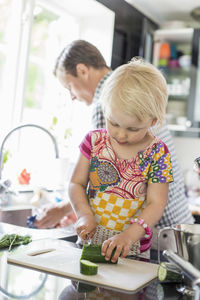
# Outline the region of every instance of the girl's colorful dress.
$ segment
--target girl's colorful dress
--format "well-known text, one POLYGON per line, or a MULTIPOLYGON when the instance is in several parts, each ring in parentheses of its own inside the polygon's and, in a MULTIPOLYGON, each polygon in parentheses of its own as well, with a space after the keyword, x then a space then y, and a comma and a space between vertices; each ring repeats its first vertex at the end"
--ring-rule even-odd
MULTIPOLYGON (((89 202, 97 223, 97 227, 96 232, 92 240, 93 243, 100 244, 108 238, 125 230, 130 224, 131 219, 137 217, 146 206, 146 198, 147 184, 172 182, 173 180, 170 154, 167 147, 157 136, 144 151, 140 151, 136 156, 130 159, 119 159, 112 148, 106 129, 92 130, 86 135, 80 146, 81 153, 90 160, 90 168, 88 192, 88 196, 89 202)), ((152 233, 149 238, 143 238, 134 244, 130 250, 128 255, 137 255, 149 249, 151 245, 152 233)))

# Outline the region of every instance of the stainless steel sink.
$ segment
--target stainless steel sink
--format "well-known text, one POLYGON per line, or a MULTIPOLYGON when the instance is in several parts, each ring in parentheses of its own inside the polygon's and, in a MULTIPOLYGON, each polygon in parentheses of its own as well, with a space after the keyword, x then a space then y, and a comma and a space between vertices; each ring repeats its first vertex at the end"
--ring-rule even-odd
POLYGON ((29 207, 25 208, 27 207, 21 208, 23 207, 17 208, 7 207, 9 208, 0 209, 0 222, 2 222, 19 226, 26 227, 27 227, 27 217, 31 216, 32 212, 32 209, 29 207))

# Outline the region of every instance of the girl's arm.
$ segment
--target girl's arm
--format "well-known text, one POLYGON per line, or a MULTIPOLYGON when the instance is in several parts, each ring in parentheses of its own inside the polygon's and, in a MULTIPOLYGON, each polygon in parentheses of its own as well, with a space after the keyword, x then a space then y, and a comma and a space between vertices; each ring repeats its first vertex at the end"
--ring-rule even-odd
POLYGON ((145 223, 147 223, 151 230, 154 226, 154 225, 158 223, 158 222, 161 218, 164 212, 164 210, 167 204, 168 196, 169 183, 150 183, 152 184, 148 184, 147 191, 147 198, 146 203, 147 203, 146 207, 140 215, 139 218, 145 219, 145 223))
MULTIPOLYGON (((147 225, 148 225, 151 230, 158 221, 159 221, 163 214, 168 198, 168 183, 152 183, 148 185, 147 192, 147 203, 146 207, 138 217, 144 220, 147 225)), ((103 244, 102 253, 108 261, 111 255, 114 248, 116 248, 115 254, 112 259, 113 262, 115 262, 119 256, 122 257, 126 257, 129 251, 131 245, 143 237, 145 233, 145 231, 143 227, 137 223, 134 223, 128 227, 125 231, 107 240, 103 244)))
POLYGON ((77 233, 82 239, 86 239, 92 237, 95 231, 96 225, 92 211, 89 205, 88 198, 86 192, 88 184, 89 178, 89 172, 90 164, 88 159, 84 155, 80 154, 79 159, 76 165, 71 178, 69 186, 69 194, 71 203, 77 217, 77 222, 76 227, 77 233))

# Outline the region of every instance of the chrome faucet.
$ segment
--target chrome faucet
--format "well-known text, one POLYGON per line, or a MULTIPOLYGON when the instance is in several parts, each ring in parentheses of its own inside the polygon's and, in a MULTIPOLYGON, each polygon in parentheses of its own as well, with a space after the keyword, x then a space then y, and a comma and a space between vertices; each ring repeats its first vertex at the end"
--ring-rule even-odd
POLYGON ((14 128, 9 132, 7 134, 4 138, 1 144, 0 151, 0 181, 2 177, 3 161, 3 151, 4 145, 6 141, 12 133, 22 128, 27 127, 34 127, 42 130, 47 133, 50 137, 54 145, 55 149, 56 158, 59 158, 59 153, 57 143, 55 138, 48 130, 41 126, 34 124, 22 124, 24 125, 20 125, 14 128))
POLYGON ((200 298, 200 271, 195 267, 188 261, 187 261, 182 257, 172 251, 173 250, 167 249, 169 250, 164 250, 163 253, 162 253, 165 258, 173 264, 191 281, 191 286, 192 284, 193 292, 190 288, 189 291, 186 286, 179 287, 178 289, 182 294, 189 295, 194 294, 192 299, 197 300, 199 300, 200 298))
POLYGON ((55 149, 56 158, 59 158, 59 153, 57 143, 55 138, 48 130, 41 126, 34 124, 22 124, 24 125, 20 125, 14 128, 10 131, 7 134, 4 138, 1 144, 0 150, 0 194, 5 194, 9 192, 10 193, 15 192, 10 189, 11 183, 9 179, 4 181, 1 180, 2 178, 3 160, 3 154, 4 146, 6 141, 12 133, 22 128, 27 127, 34 127, 40 129, 45 132, 49 135, 54 145, 55 149))

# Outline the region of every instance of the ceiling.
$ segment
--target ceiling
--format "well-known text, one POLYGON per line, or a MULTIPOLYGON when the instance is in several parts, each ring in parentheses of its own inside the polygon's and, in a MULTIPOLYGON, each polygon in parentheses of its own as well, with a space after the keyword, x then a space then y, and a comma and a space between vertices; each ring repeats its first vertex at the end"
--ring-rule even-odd
POLYGON ((162 26, 167 22, 173 23, 170 21, 182 21, 184 22, 186 27, 200 27, 200 21, 198 22, 193 19, 190 15, 190 12, 196 7, 200 7, 200 0, 125 0, 132 5, 137 9, 150 18, 154 21, 162 26))

